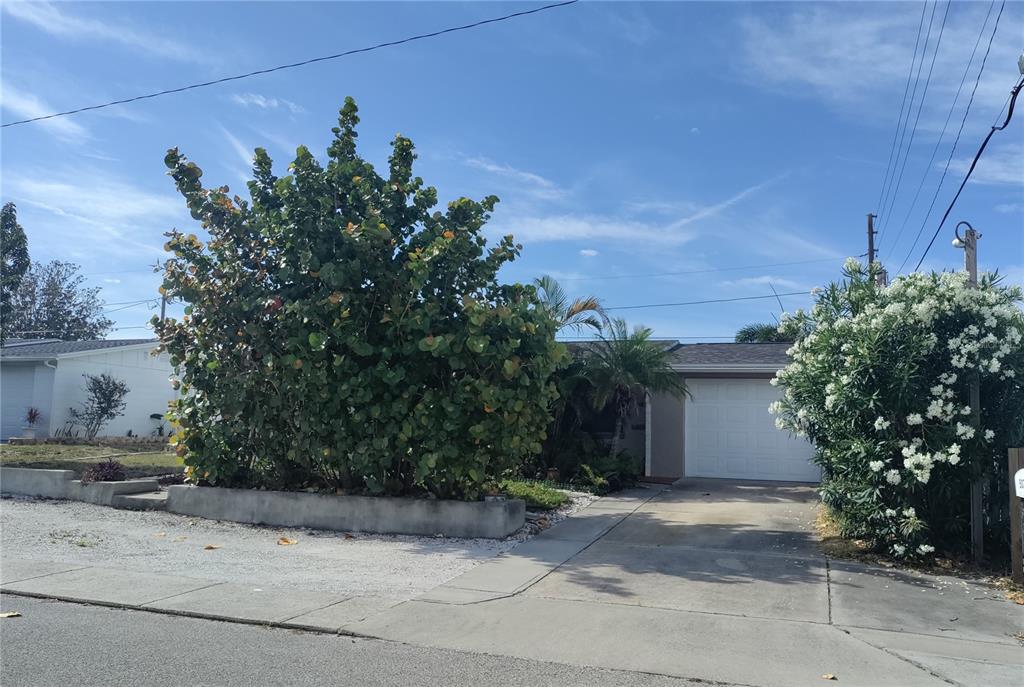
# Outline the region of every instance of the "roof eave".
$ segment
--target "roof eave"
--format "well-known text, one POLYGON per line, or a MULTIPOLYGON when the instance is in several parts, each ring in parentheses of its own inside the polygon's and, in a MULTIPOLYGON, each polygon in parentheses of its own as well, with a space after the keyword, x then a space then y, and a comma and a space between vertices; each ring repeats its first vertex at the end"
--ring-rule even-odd
POLYGON ((679 372, 741 372, 768 373, 775 374, 781 369, 785 367, 785 364, 739 364, 732 363, 728 364, 680 364, 672 365, 673 370, 679 372))

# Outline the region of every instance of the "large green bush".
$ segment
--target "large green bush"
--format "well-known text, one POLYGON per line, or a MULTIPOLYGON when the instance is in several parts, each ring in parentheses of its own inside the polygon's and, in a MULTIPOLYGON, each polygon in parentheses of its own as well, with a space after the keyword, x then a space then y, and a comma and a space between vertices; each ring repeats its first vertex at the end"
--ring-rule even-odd
POLYGON ((230 196, 228 188, 203 188, 200 169, 174 149, 167 153, 166 164, 193 216, 209 235, 209 241, 171 231, 164 292, 186 304, 184 317, 156 326, 180 376, 181 396, 171 414, 180 425, 179 448, 193 479, 215 485, 283 488, 322 487, 378 494, 429 492, 442 497, 475 498, 484 483, 540 450, 555 389, 549 378, 566 354, 555 340, 555 322, 538 306, 534 287, 498 284, 496 272, 520 253, 509 235, 489 249, 481 231, 498 198, 457 199, 443 213, 433 211, 438 193, 412 174, 413 142, 399 135, 393 140, 387 175, 380 175, 356 153, 357 106, 347 98, 324 166, 303 146, 285 177, 275 177, 266 151, 256 149, 249 201, 230 196))
POLYGON ((977 476, 988 480, 986 526, 993 542, 1007 541, 1006 448, 1021 442, 1024 419, 1024 317, 1018 305, 1022 296, 1020 288, 1000 286, 992 277, 985 277, 977 290, 968 287, 966 273, 912 274, 879 288, 866 268, 851 258, 845 266, 846 281, 821 291, 813 311, 783 323, 783 327, 799 337, 791 350, 792 361, 774 380, 785 387, 785 398, 773 407, 779 426, 813 439, 823 472, 822 496, 846 535, 866 538, 900 557, 925 556, 937 547, 946 551, 963 550, 969 541, 969 485, 977 476), (973 426, 968 381, 975 370, 981 377, 981 427, 973 426))

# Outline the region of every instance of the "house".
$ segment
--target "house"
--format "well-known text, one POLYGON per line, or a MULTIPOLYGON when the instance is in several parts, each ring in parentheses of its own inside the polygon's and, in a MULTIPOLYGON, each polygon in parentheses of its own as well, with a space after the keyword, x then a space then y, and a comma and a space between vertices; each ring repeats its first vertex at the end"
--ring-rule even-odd
POLYGON ((656 394, 644 404, 644 421, 633 426, 632 433, 642 432, 646 476, 653 478, 701 477, 783 481, 818 482, 820 469, 811 461, 814 451, 812 443, 776 428, 773 417, 768 410, 770 403, 782 397, 782 390, 770 384, 770 379, 788 363, 787 343, 711 343, 685 344, 675 343, 671 350, 673 367, 683 377, 690 394, 685 400, 656 394))
POLYGON ((125 436, 130 432, 143 436, 153 434, 162 423, 150 415, 166 413, 169 401, 177 395, 169 381, 172 370, 167 354, 153 355, 157 342, 153 339, 77 341, 8 339, 0 350, 0 442, 22 435, 28 408, 33 407, 41 411, 41 418, 36 427, 36 437, 52 436, 69 422, 71 408, 80 406, 86 399, 84 375, 107 373, 124 382, 129 388, 125 413, 104 426, 99 433, 109 436, 125 436))

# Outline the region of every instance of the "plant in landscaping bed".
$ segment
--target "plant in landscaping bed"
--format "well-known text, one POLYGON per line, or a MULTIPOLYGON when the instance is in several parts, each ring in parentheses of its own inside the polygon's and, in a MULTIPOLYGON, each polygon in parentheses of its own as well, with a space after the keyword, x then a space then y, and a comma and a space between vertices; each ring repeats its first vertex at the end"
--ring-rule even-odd
POLYGON ((785 388, 784 398, 772 406, 778 426, 811 439, 816 444, 816 460, 823 469, 821 495, 844 536, 862 538, 899 557, 925 557, 938 548, 947 552, 963 551, 969 540, 969 485, 980 476, 988 481, 986 527, 991 538, 1005 543, 1008 537, 1006 449, 1024 438, 1024 317, 1019 307, 1021 288, 1001 286, 992 276, 985 276, 976 290, 968 287, 966 273, 911 274, 886 287, 875 286, 874 273, 851 258, 844 267, 845 281, 822 290, 811 313, 800 313, 782 324, 804 332, 791 349, 792 361, 773 381, 785 388), (981 387, 980 428, 973 425, 968 383, 972 373, 979 374, 981 387))
POLYGON ((560 507, 569 501, 568 495, 555 489, 538 484, 524 481, 506 479, 499 483, 498 490, 509 497, 525 500, 527 508, 545 510, 549 510, 560 507))
POLYGON ((184 317, 153 323, 179 375, 180 396, 169 414, 180 430, 174 438, 192 479, 214 485, 280 488, 323 487, 376 494, 431 493, 441 497, 476 498, 486 482, 540 450, 556 391, 550 379, 566 354, 554 338, 556 324, 540 306, 533 286, 499 284, 496 272, 521 252, 508 235, 489 248, 481 232, 498 198, 454 200, 444 212, 434 211, 438 194, 411 171, 415 156, 411 140, 397 135, 385 176, 356 154, 357 106, 347 98, 324 166, 303 146, 285 176, 275 177, 267 151, 256 149, 249 201, 230 195, 227 187, 203 188, 200 169, 173 148, 164 159, 192 214, 209 236, 170 232, 162 293, 185 304, 184 317))
POLYGON ((106 461, 94 464, 85 469, 81 477, 81 483, 120 481, 124 481, 126 478, 125 466, 111 458, 106 461))
POLYGON ((80 409, 70 409, 71 421, 75 424, 82 426, 87 439, 94 439, 105 424, 123 414, 127 405, 125 399, 130 390, 126 384, 111 375, 104 373, 99 375, 85 374, 87 398, 80 409))

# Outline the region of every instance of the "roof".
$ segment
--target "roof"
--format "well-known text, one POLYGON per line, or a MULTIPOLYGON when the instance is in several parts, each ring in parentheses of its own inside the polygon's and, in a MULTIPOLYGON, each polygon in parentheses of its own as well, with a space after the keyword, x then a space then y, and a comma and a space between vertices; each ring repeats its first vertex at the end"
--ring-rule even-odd
POLYGON ((21 359, 30 360, 56 358, 70 355, 148 344, 156 344, 158 339, 123 339, 72 341, 62 341, 54 339, 38 339, 34 340, 18 339, 8 339, 0 349, 0 359, 21 359))
POLYGON ((791 343, 694 343, 692 344, 679 344, 673 351, 673 367, 682 368, 729 369, 734 368, 742 370, 757 368, 776 370, 788 364, 789 360, 787 350, 791 347, 791 343))

